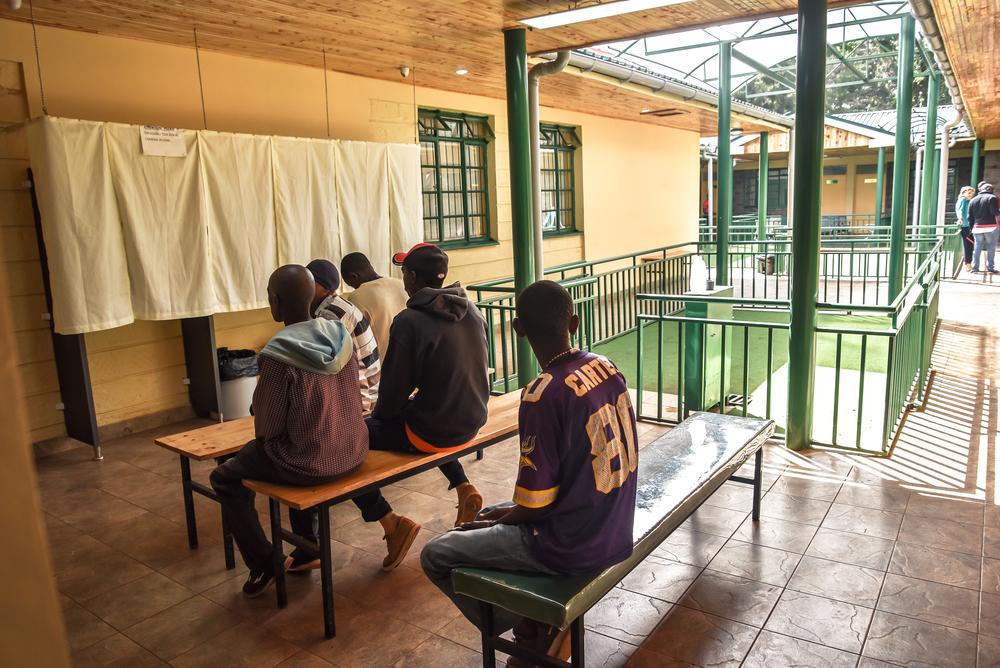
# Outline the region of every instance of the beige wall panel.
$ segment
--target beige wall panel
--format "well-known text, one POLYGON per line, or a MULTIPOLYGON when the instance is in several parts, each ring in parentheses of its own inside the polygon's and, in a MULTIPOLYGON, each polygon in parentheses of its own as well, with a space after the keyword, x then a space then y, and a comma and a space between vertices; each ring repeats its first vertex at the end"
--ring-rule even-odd
POLYGON ((18 191, 0 191, 0 227, 15 227, 30 226, 34 224, 30 196, 26 190, 18 191))
POLYGON ((33 261, 22 261, 18 262, 4 262, 3 266, 7 279, 7 289, 9 295, 22 295, 43 294, 44 290, 42 280, 40 263, 33 261))
POLYGON ((39 336, 38 332, 28 331, 24 331, 15 333, 15 340, 17 349, 19 364, 28 364, 41 361, 54 359, 52 344, 50 336, 39 336))
POLYGON ((54 360, 47 360, 39 362, 21 364, 18 368, 26 397, 44 393, 59 392, 58 379, 54 360))
POLYGON ((87 340, 88 352, 92 354, 103 351, 124 348, 142 344, 174 338, 180 339, 180 321, 136 321, 135 323, 122 327, 86 334, 87 340))

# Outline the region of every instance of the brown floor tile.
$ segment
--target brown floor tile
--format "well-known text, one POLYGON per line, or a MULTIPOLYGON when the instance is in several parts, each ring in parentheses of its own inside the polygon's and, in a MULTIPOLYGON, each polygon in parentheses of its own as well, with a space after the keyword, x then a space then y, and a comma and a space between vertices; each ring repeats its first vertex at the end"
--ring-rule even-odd
POLYGON ((683 606, 742 623, 758 627, 762 626, 779 598, 782 590, 778 587, 731 575, 706 570, 695 582, 680 602, 683 606))
POLYGON ((855 566, 808 556, 804 556, 798 565, 787 587, 797 591, 833 599, 865 607, 873 608, 878 598, 884 575, 883 571, 855 566))
MULTIPOLYGON (((102 545, 87 559, 76 560, 70 565, 55 571, 58 588, 61 592, 78 601, 86 600, 111 590, 121 585, 151 574, 152 570, 143 564, 111 548, 102 545)), ((97 542, 88 536, 87 540, 97 542)))
MULTIPOLYGON (((748 652, 757 634, 756 628, 676 605, 659 624, 642 647, 667 659, 696 666, 737 667, 748 652)), ((659 665, 671 665, 668 660, 659 665)))
POLYGON ((708 569, 782 587, 787 583, 800 559, 800 555, 772 548, 730 540, 709 564, 708 569))
POLYGON ((427 579, 423 572, 410 571, 414 577, 402 581, 403 567, 391 573, 391 585, 379 591, 372 591, 370 595, 361 602, 370 607, 378 609, 402 620, 429 631, 436 632, 460 614, 452 601, 427 579))
POLYGON ((612 638, 636 645, 640 645, 672 607, 670 603, 622 589, 616 587, 588 612, 585 618, 587 628, 612 638))
POLYGON ((733 539, 779 549, 800 554, 805 551, 817 529, 816 526, 787 521, 770 517, 763 517, 757 522, 748 517, 733 535, 733 539))
POLYGON ((783 475, 774 483, 769 493, 778 493, 791 496, 831 502, 836 497, 843 483, 841 479, 828 479, 817 476, 789 475, 783 475))
POLYGON ((297 648, 249 622, 244 622, 220 634, 172 660, 171 664, 177 668, 212 666, 251 666, 265 668, 274 666, 298 652, 297 648))
POLYGON ((1000 559, 996 559, 988 557, 984 557, 982 564, 981 585, 981 590, 992 593, 1000 594, 1000 559))
POLYGON ((42 495, 43 508, 65 522, 81 530, 97 533, 119 522, 143 515, 147 511, 140 507, 94 487, 62 493, 47 492, 42 495))
POLYGON ((681 529, 728 537, 734 532, 749 514, 749 509, 745 511, 739 511, 713 506, 703 505, 697 510, 681 525, 681 529))
POLYGON ((979 501, 951 499, 930 496, 914 493, 910 498, 906 511, 907 514, 938 519, 942 519, 969 524, 983 525, 985 504, 979 501))
POLYGON ((892 540, 896 539, 902 518, 902 514, 886 511, 834 503, 821 526, 828 529, 857 533, 892 540))
POLYGON ((763 497, 761 507, 761 516, 780 519, 798 523, 819 526, 824 518, 831 504, 827 501, 793 496, 772 491, 763 497))
POLYGON ((743 512, 752 507, 753 497, 753 489, 751 486, 736 482, 729 481, 725 483, 705 501, 706 505, 721 507, 743 512))
POLYGON ((983 555, 994 558, 1000 558, 1000 528, 994 527, 986 527, 984 531, 983 540, 983 555))
POLYGON ((893 483, 886 483, 871 485, 859 482, 854 482, 849 480, 843 485, 836 498, 835 503, 903 513, 912 492, 893 483))
POLYGON ((860 653, 872 614, 871 609, 804 593, 785 590, 765 626, 765 629, 853 653, 860 653))
POLYGON ((977 555, 982 554, 983 547, 982 528, 978 526, 958 523, 947 520, 936 519, 907 515, 903 520, 898 539, 901 542, 977 555))
POLYGON ((451 668, 480 668, 483 663, 482 655, 463 646, 437 636, 432 636, 394 664, 394 668, 422 668, 428 666, 447 666, 451 668))
POLYGON ((813 556, 863 567, 885 570, 889 564, 893 550, 894 541, 865 535, 822 528, 816 533, 805 555, 813 556))
POLYGON ((1000 638, 995 638, 983 635, 980 635, 978 639, 978 666, 984 668, 996 666, 1000 666, 1000 638))
POLYGON ((979 632, 982 634, 1000 638, 1000 595, 983 592, 981 594, 979 632))
POLYGON ((192 597, 195 593, 158 573, 153 573, 83 602, 85 607, 118 629, 125 629, 179 603, 192 597))
POLYGON ((165 668, 169 665, 121 634, 116 634, 110 637, 100 641, 81 651, 74 654, 73 661, 74 668, 165 668))
POLYGON ((1000 527, 1000 506, 991 503, 987 503, 984 510, 984 522, 986 526, 1000 527))
MULTIPOLYGON (((281 611, 276 605, 275 596, 271 590, 265 595, 253 598, 247 598, 241 591, 247 577, 245 573, 230 578, 211 588, 202 592, 201 595, 235 613, 245 620, 260 624, 275 616, 281 611)), ((314 590, 313 584, 310 579, 292 578, 287 578, 289 589, 289 607, 302 593, 303 587, 314 590)))
POLYGON ((897 543, 888 570, 893 573, 965 588, 978 589, 980 585, 980 560, 978 556, 943 550, 907 543, 897 543))
POLYGON ((169 661, 192 649, 201 643, 212 639, 241 622, 241 618, 234 613, 200 596, 195 596, 124 630, 124 634, 134 641, 162 659, 169 661))
POLYGON ((78 652, 98 642, 116 634, 116 630, 91 612, 64 596, 62 610, 69 645, 72 652, 78 652))
MULTIPOLYGON (((151 513, 146 513, 141 516, 112 525, 101 535, 103 542, 116 549, 155 569, 160 569, 182 560, 190 556, 186 529, 182 526, 151 513)), ((221 557, 222 535, 203 533, 198 537, 201 549, 217 549, 221 557)))
POLYGON ((749 654, 743 664, 743 668, 772 668, 778 666, 793 668, 854 668, 858 659, 857 655, 796 638, 763 630, 753 645, 749 654))
POLYGON ((589 631, 585 635, 585 643, 586 663, 588 667, 592 666, 596 668, 620 668, 626 665, 637 649, 635 646, 595 632, 589 631))
POLYGON ((236 567, 232 570, 226 570, 221 544, 201 547, 194 550, 189 550, 189 556, 160 569, 161 573, 195 592, 203 592, 237 576, 245 577, 248 571, 237 550, 235 557, 236 567))
POLYGON ((702 567, 707 565, 727 541, 726 537, 678 528, 651 554, 670 560, 702 567))
POLYGON ((300 651, 275 666, 275 668, 330 668, 335 665, 304 651, 300 651))
POLYGON ((900 665, 929 666, 974 666, 976 659, 976 634, 952 628, 929 623, 876 610, 862 654, 866 656, 900 665))
POLYGON ((481 647, 481 636, 478 629, 462 615, 459 615, 439 630, 437 635, 455 642, 475 651, 479 651, 481 647))
POLYGON ((677 602, 702 571, 700 567, 664 560, 651 556, 644 560, 622 581, 621 586, 628 590, 670 602, 677 602))
POLYGON ((876 608, 892 613, 915 618, 927 622, 951 627, 973 632, 977 631, 978 591, 916 579, 888 573, 876 608))

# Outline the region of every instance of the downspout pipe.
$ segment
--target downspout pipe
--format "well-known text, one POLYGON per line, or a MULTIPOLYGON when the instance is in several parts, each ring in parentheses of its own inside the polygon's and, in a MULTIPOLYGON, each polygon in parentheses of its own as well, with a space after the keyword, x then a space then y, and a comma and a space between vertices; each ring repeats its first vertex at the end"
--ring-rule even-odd
MULTIPOLYGON (((939 180, 939 188, 937 201, 938 205, 937 210, 934 215, 934 222, 939 228, 943 227, 945 217, 949 204, 947 200, 949 149, 955 144, 956 140, 950 136, 950 131, 962 121, 962 114, 956 109, 951 118, 941 127, 940 144, 940 150, 941 160, 939 180)), ((974 188, 976 183, 971 184, 974 188)))
POLYGON ((555 60, 536 64, 528 71, 528 94, 531 152, 531 175, 533 199, 532 223, 533 227, 534 267, 535 280, 542 280, 544 276, 544 259, 541 180, 540 133, 539 77, 560 73, 570 61, 570 51, 562 51, 557 54, 555 60))
POLYGON ((948 90, 953 103, 961 118, 965 118, 968 128, 974 129, 967 113, 955 73, 947 54, 942 36, 930 0, 910 0, 912 13, 919 25, 921 31, 929 45, 948 90))
POLYGON ((911 227, 914 234, 919 230, 920 217, 920 210, 922 203, 923 190, 920 186, 922 182, 924 167, 923 160, 925 150, 925 146, 919 146, 916 151, 915 156, 913 206, 911 222, 911 227))

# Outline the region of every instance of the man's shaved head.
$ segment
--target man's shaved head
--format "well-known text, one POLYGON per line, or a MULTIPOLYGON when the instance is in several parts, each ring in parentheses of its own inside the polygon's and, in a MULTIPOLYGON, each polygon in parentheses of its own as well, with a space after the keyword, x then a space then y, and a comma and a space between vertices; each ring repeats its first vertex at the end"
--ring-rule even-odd
POLYGON ((341 261, 341 274, 344 282, 354 289, 367 282, 378 279, 379 275, 374 269, 368 257, 364 254, 360 252, 353 252, 344 256, 341 261))
POLYGON ((315 282, 311 273, 306 267, 299 265, 284 265, 273 272, 270 277, 267 289, 273 320, 289 324, 309 319, 310 307, 315 291, 315 282))

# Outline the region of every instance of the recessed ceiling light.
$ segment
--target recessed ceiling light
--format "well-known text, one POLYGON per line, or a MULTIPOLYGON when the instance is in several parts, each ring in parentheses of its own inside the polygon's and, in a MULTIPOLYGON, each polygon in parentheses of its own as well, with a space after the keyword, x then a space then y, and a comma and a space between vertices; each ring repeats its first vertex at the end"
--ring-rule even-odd
POLYGON ((608 2, 519 20, 519 22, 537 29, 544 29, 615 16, 687 2, 692 0, 619 0, 614 2, 608 2))
POLYGON ((457 75, 464 76, 464 75, 468 74, 468 70, 464 68, 460 68, 455 71, 456 76, 457 75))

